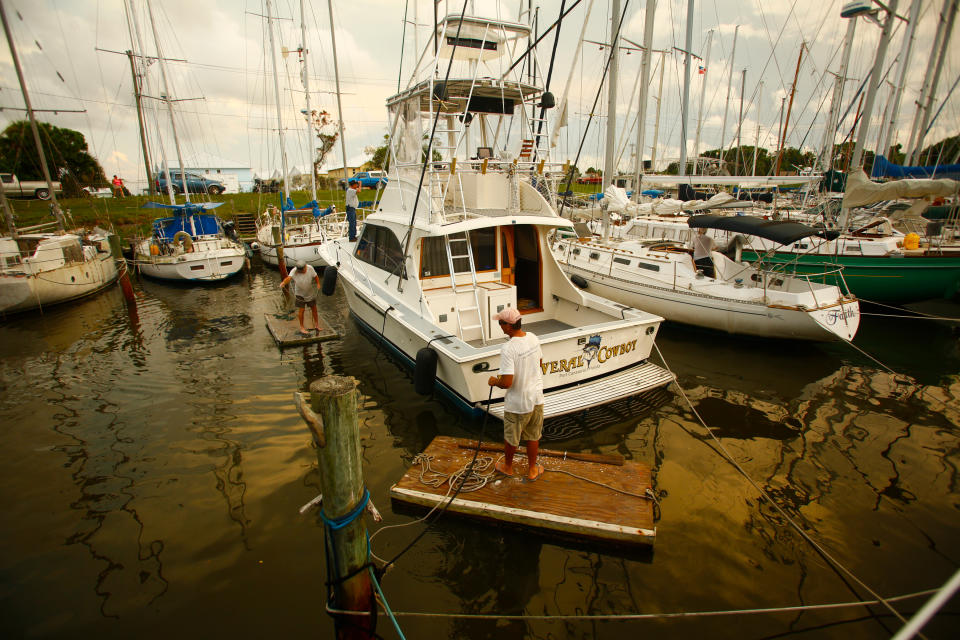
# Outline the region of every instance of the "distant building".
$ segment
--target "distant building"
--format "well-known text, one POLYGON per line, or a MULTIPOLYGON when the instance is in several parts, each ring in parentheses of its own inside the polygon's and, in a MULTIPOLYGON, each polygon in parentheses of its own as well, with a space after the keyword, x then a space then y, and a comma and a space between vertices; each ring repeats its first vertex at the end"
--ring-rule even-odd
POLYGON ((345 172, 343 167, 329 169, 325 175, 329 178, 336 180, 341 178, 350 177, 363 169, 359 166, 347 166, 345 172))
MULTIPOLYGON (((197 174, 212 179, 220 181, 224 184, 226 193, 251 192, 254 184, 254 173, 252 168, 243 166, 242 163, 226 159, 207 153, 198 153, 187 159, 185 163, 187 172, 197 174)), ((176 170, 172 165, 170 170, 176 170)), ((163 170, 159 167, 157 173, 163 170)))

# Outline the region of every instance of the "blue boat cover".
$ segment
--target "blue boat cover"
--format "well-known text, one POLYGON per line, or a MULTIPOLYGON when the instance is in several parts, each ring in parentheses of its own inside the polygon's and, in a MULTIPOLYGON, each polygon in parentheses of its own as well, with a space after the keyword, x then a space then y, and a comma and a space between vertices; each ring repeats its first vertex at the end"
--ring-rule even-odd
POLYGON ((216 215, 209 214, 196 214, 191 216, 187 215, 154 219, 153 226, 157 238, 170 241, 177 232, 184 231, 194 237, 201 235, 217 235, 220 231, 220 222, 216 215), (191 218, 196 230, 195 234, 191 233, 191 218))
POLYGON ((960 164, 954 164, 923 166, 905 166, 892 163, 883 156, 876 156, 871 171, 871 177, 876 178, 884 177, 897 178, 943 178, 960 179, 960 164))

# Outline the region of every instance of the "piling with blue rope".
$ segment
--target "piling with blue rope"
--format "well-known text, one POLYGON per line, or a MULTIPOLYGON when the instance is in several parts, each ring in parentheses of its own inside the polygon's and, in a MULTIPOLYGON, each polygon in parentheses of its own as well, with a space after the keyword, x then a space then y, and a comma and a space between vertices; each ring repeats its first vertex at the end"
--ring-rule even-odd
POLYGON ((367 532, 361 516, 369 498, 362 475, 361 454, 357 416, 358 393, 356 380, 351 377, 327 376, 311 383, 309 405, 299 393, 296 398, 299 411, 313 434, 323 493, 322 517, 325 528, 329 583, 332 588, 331 609, 370 612, 371 616, 342 616, 337 622, 338 638, 374 637, 376 617, 376 604, 369 570, 367 532))

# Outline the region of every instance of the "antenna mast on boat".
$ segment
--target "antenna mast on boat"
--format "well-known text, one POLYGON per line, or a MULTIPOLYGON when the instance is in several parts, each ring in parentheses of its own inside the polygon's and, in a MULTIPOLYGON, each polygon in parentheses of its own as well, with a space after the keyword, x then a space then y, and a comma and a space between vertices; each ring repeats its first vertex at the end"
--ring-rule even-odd
POLYGON ((334 16, 332 6, 332 0, 328 0, 328 7, 333 58, 335 78, 335 85, 339 125, 341 150, 343 161, 344 180, 347 181, 347 158, 345 145, 344 126, 339 75, 339 70, 336 43, 335 35, 334 16))
POLYGON ((634 200, 639 202, 640 194, 640 177, 643 172, 643 151, 645 138, 646 115, 649 98, 650 66, 654 20, 656 8, 656 0, 647 0, 644 27, 644 34, 640 81, 641 85, 638 109, 636 152, 633 183, 634 191, 634 200))
MULTIPOLYGON (((186 172, 176 129, 174 114, 167 77, 164 58, 161 50, 159 38, 152 10, 152 5, 150 0, 146 0, 146 5, 157 52, 157 59, 160 67, 164 93, 163 97, 168 107, 172 132, 180 173, 186 203, 190 204, 190 199, 189 190, 187 184, 186 172)), ((175 200, 171 199, 171 204, 175 204, 175 200)), ((168 184, 170 184, 168 172, 168 184)), ((172 186, 171 188, 171 198, 172 196, 172 186)), ((193 220, 191 216, 191 225, 193 220)))
POLYGON ((316 188, 316 161, 313 131, 313 118, 310 99, 308 53, 305 18, 304 0, 300 0, 301 28, 301 47, 303 66, 303 81, 305 94, 307 130, 307 148, 310 165, 310 179, 312 200, 316 201, 317 197, 316 188))
MULTIPOLYGON (((286 202, 289 198, 288 169, 282 121, 281 104, 278 75, 276 62, 275 47, 275 39, 273 27, 272 6, 271 0, 266 0, 267 19, 268 27, 270 50, 270 57, 273 74, 275 93, 276 112, 281 161, 281 165, 283 173, 282 181, 283 187, 283 202, 281 209, 285 206, 286 202)), ((285 216, 281 215, 281 228, 284 227, 283 221, 285 216)))
POLYGON ((688 0, 684 64, 684 77, 681 112, 681 133, 680 150, 679 175, 686 175, 688 113, 690 85, 690 72, 693 22, 694 0, 688 0))
MULTIPOLYGON (((51 207, 56 218, 60 233, 65 233, 65 226, 63 213, 57 200, 55 191, 46 160, 34 113, 10 28, 7 19, 2 0, 0 0, 0 16, 17 75, 35 143, 37 148, 42 172, 47 183, 51 201, 51 207)), ((14 234, 12 222, 12 214, 10 214, 10 229, 14 234)), ((4 208, 8 206, 4 199, 4 208)))

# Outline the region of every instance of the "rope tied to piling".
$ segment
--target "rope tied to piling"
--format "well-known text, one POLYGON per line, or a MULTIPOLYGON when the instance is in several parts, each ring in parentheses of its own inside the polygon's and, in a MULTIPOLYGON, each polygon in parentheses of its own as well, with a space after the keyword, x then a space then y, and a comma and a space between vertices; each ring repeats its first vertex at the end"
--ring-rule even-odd
POLYGON ((348 525, 362 514, 370 498, 370 494, 369 490, 365 488, 364 495, 355 507, 348 513, 340 518, 334 519, 328 518, 321 508, 320 515, 325 525, 332 530, 338 530, 348 525))

